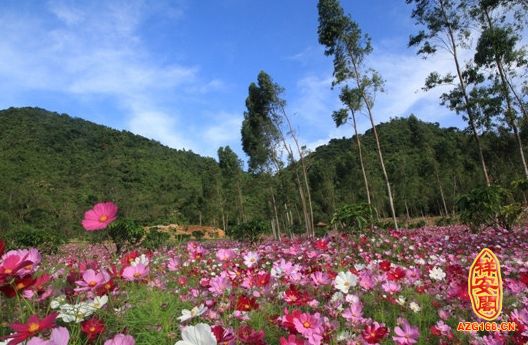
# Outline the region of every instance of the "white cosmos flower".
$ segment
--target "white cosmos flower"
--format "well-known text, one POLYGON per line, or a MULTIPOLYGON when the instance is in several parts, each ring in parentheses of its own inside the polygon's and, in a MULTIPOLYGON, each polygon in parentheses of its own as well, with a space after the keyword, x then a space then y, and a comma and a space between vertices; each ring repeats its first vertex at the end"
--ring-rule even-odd
POLYGON ((82 302, 75 305, 68 304, 64 304, 60 306, 60 310, 59 314, 57 318, 62 320, 67 323, 72 322, 78 323, 84 321, 88 316, 92 315, 95 310, 90 303, 86 302, 82 302))
POLYGON ((255 265, 258 261, 259 259, 259 255, 255 252, 248 252, 244 257, 244 264, 249 268, 250 268, 255 265))
POLYGON ((106 295, 102 295, 104 296, 99 296, 95 297, 93 301, 90 304, 91 307, 96 309, 100 309, 105 305, 106 305, 108 301, 108 296, 106 295))
POLYGON ((430 270, 429 275, 430 278, 434 280, 441 281, 446 277, 446 273, 439 267, 434 267, 434 268, 430 270))
POLYGON ((414 301, 410 303, 409 306, 412 311, 416 313, 420 311, 421 311, 421 307, 415 302, 414 301))
POLYGON ((202 303, 200 306, 192 308, 191 310, 183 309, 182 311, 182 315, 177 318, 181 321, 179 322, 184 322, 198 316, 202 315, 208 309, 202 303))
POLYGON ((349 291, 350 287, 354 287, 357 285, 358 281, 358 277, 349 271, 345 272, 339 272, 334 281, 334 287, 338 290, 346 294, 349 291))
POLYGON ((183 329, 182 334, 182 339, 174 344, 176 345, 217 345, 217 341, 209 325, 202 323, 200 323, 194 326, 188 326, 183 329))
POLYGON ((50 307, 53 309, 58 309, 61 305, 65 303, 66 300, 66 296, 62 295, 53 299, 50 303, 50 307))
POLYGON ((138 265, 139 264, 141 264, 148 267, 149 261, 148 257, 144 254, 143 254, 140 256, 135 258, 130 264, 130 266, 134 266, 134 267, 138 265))
POLYGON ((400 306, 403 306, 405 304, 406 300, 406 298, 404 296, 400 295, 396 301, 400 306))

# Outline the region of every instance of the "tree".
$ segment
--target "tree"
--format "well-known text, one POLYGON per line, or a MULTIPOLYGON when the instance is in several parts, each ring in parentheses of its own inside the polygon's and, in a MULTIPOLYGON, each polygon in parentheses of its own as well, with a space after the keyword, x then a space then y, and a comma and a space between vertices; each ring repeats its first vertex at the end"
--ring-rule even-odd
MULTIPOLYGON (((285 102, 280 96, 284 89, 272 80, 272 78, 262 70, 257 77, 258 85, 252 83, 249 88, 249 95, 246 101, 247 111, 244 115, 244 119, 242 127, 242 135, 243 149, 250 158, 250 169, 257 172, 268 172, 279 171, 282 166, 280 147, 282 145, 287 154, 288 160, 294 167, 295 175, 305 220, 306 232, 309 236, 313 235, 313 214, 311 204, 311 199, 303 153, 294 132, 293 127, 285 110, 285 102), (299 152, 304 180, 303 184, 296 166, 293 151, 288 143, 281 127, 286 122, 288 134, 292 137, 299 152)), ((271 190, 272 207, 275 214, 275 223, 271 229, 280 229, 278 217, 277 204, 274 194, 271 190)))
POLYGON ((486 185, 490 186, 490 180, 477 127, 477 115, 471 101, 459 56, 458 48, 466 46, 470 34, 467 16, 462 15, 467 9, 465 0, 406 0, 407 4, 415 4, 411 17, 416 20, 416 24, 424 27, 415 35, 410 37, 409 46, 419 46, 418 53, 425 58, 436 53, 439 48, 445 49, 452 56, 456 71, 456 77, 450 74, 441 77, 437 72, 430 73, 426 81, 426 91, 441 84, 452 84, 454 80, 459 80, 451 94, 445 94, 448 98, 457 96, 461 97, 463 106, 467 115, 468 122, 478 147, 482 170, 486 185))
POLYGON ((339 127, 349 120, 348 111, 350 111, 352 121, 352 125, 354 129, 354 135, 358 149, 359 160, 362 173, 366 196, 367 196, 367 203, 371 206, 371 199, 370 190, 363 157, 361 142, 357 128, 356 118, 355 114, 361 107, 361 100, 358 93, 350 89, 346 85, 341 90, 340 99, 348 108, 348 110, 344 108, 333 112, 332 117, 337 127, 339 127))
MULTIPOLYGON (((350 80, 354 83, 353 87, 344 89, 341 97, 352 112, 365 109, 369 117, 376 142, 378 157, 382 170, 387 190, 390 208, 395 227, 398 228, 391 187, 383 158, 380 142, 373 115, 374 97, 376 92, 382 90, 383 82, 381 76, 376 71, 366 68, 365 61, 366 56, 372 52, 372 48, 369 36, 361 32, 359 25, 346 15, 340 5, 338 0, 320 0, 318 4, 319 18, 318 34, 320 43, 326 47, 325 55, 334 57, 334 78, 333 85, 344 83, 350 80)), ((342 114, 338 115, 336 123, 343 122, 342 114)), ((368 191, 368 181, 366 187, 368 191)))
POLYGON ((478 18, 482 28, 482 31, 477 43, 474 61, 478 67, 484 67, 491 70, 490 77, 496 85, 505 104, 505 108, 504 117, 507 124, 513 131, 518 144, 522 164, 524 169, 525 177, 528 178, 528 167, 525 159, 523 147, 518 124, 518 110, 522 113, 525 119, 528 119, 528 114, 523 99, 519 96, 519 92, 515 87, 512 79, 516 77, 515 69, 528 65, 522 50, 517 50, 516 45, 520 38, 515 31, 515 25, 506 23, 506 17, 502 12, 497 16, 493 16, 494 12, 499 12, 504 5, 501 0, 476 0, 471 12, 472 16, 478 18), (518 109, 515 109, 515 104, 514 99, 516 100, 518 109))
MULTIPOLYGON (((242 180, 243 172, 241 167, 242 163, 239 159, 234 151, 228 146, 218 148, 218 159, 223 181, 224 198, 224 203, 228 208, 232 205, 236 205, 239 221, 236 223, 245 222, 246 218, 244 210, 244 203, 241 184, 242 184, 242 180)), ((223 221, 224 225, 224 231, 227 227, 228 220, 224 217, 223 221)))
MULTIPOLYGON (((244 152, 249 156, 249 171, 255 173, 265 173, 270 174, 275 171, 279 171, 282 166, 277 146, 281 143, 281 134, 278 125, 280 122, 277 109, 285 103, 279 96, 282 90, 278 84, 274 83, 270 76, 262 70, 257 77, 257 84, 251 83, 248 90, 248 96, 246 100, 246 106, 247 110, 244 114, 241 133, 242 137, 242 145, 244 152)), ((276 238, 280 238, 280 223, 278 215, 277 201, 271 183, 269 187, 271 203, 271 207, 273 215, 272 222, 272 229, 276 238)))

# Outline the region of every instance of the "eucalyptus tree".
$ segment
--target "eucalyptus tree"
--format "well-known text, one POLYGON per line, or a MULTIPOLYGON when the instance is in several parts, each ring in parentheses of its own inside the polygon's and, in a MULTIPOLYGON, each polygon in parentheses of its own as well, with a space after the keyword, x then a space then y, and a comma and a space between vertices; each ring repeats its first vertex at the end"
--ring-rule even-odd
POLYGON ((443 94, 443 104, 449 104, 454 98, 457 112, 464 111, 467 116, 467 120, 477 145, 482 170, 486 185, 490 186, 490 179, 477 126, 478 114, 473 102, 470 98, 470 93, 468 89, 468 77, 461 60, 460 51, 468 47, 468 41, 470 37, 470 20, 467 14, 467 0, 405 0, 409 4, 415 4, 411 16, 421 28, 417 34, 410 37, 409 47, 418 46, 418 54, 425 58, 436 53, 439 49, 443 49, 451 55, 456 72, 456 76, 449 73, 443 77, 437 72, 433 72, 427 77, 425 89, 428 90, 439 85, 455 85, 451 91, 443 94))
MULTIPOLYGON (((313 214, 310 193, 304 156, 289 119, 285 111, 285 101, 280 97, 284 89, 272 80, 272 78, 262 70, 257 77, 257 84, 251 83, 249 87, 249 93, 246 103, 247 110, 244 115, 242 126, 242 145, 244 150, 249 157, 249 165, 250 171, 271 173, 279 171, 283 164, 281 157, 281 146, 286 150, 289 162, 295 163, 293 151, 288 143, 282 130, 282 126, 286 120, 289 132, 298 148, 305 182, 303 186, 296 164, 293 164, 305 221, 306 232, 309 236, 313 235, 313 214)), ((272 188, 270 188, 271 204, 274 214, 274 221, 271 228, 280 232, 277 201, 272 188)))
MULTIPOLYGON (((242 179, 243 177, 242 162, 233 150, 228 146, 224 147, 220 147, 217 152, 218 156, 219 165, 223 180, 223 189, 225 194, 223 200, 226 208, 230 208, 232 205, 236 205, 237 213, 238 223, 246 221, 246 218, 244 208, 244 201, 242 191, 242 179)), ((224 226, 224 230, 225 230, 229 221, 225 215, 223 218, 224 226)))
MULTIPOLYGON (((326 47, 324 55, 333 56, 334 76, 333 86, 346 84, 341 93, 341 99, 351 112, 354 121, 356 112, 365 110, 369 118, 372 128, 377 147, 377 152, 386 185, 390 208, 395 227, 398 228, 391 187, 383 158, 380 142, 374 119, 373 110, 375 94, 383 89, 383 81, 379 73, 367 67, 365 61, 366 57, 372 52, 372 47, 370 37, 362 32, 358 24, 349 16, 345 14, 338 0, 319 0, 318 5, 319 21, 318 34, 320 43, 326 47)), ((346 112, 341 110, 332 114, 337 125, 342 124, 347 118, 346 112)), ((368 192, 368 182, 364 173, 365 184, 368 192)), ((365 168, 361 162, 363 173, 365 168)))
POLYGON ((526 163, 519 127, 519 113, 528 119, 528 114, 525 103, 514 81, 517 76, 517 70, 525 68, 528 63, 523 49, 516 46, 520 40, 519 26, 507 21, 507 8, 502 0, 473 0, 471 13, 472 17, 478 19, 482 29, 476 48, 474 59, 476 65, 481 68, 486 68, 489 72, 489 78, 496 86, 505 104, 504 119, 513 132, 517 141, 521 160, 526 178, 528 178, 528 167, 526 163))

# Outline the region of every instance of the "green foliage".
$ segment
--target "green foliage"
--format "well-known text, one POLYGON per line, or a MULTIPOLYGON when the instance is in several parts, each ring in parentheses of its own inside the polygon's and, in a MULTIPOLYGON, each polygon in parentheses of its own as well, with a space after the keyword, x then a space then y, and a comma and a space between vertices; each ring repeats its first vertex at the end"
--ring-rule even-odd
POLYGON ((200 240, 204 237, 205 234, 202 231, 196 230, 192 232, 192 235, 195 239, 200 240))
POLYGON ((34 247, 39 249, 41 252, 51 254, 56 253, 60 245, 64 243, 64 239, 51 231, 35 228, 29 225, 23 225, 7 233, 6 237, 7 247, 13 249, 34 247))
POLYGON ((269 232, 269 228, 266 222, 262 221, 255 220, 251 221, 232 226, 227 229, 226 235, 233 239, 253 243, 257 242, 263 234, 269 232))
POLYGON ((490 226, 496 223, 497 218, 502 208, 506 203, 508 199, 508 193, 504 188, 497 186, 491 186, 489 187, 479 187, 474 189, 470 192, 461 196, 457 201, 457 205, 460 211, 460 218, 463 223, 469 226, 473 232, 477 232, 482 226, 490 226))
POLYGON ((170 236, 168 233, 162 232, 156 229, 150 229, 152 230, 148 231, 144 239, 141 244, 144 248, 150 249, 153 250, 161 248, 169 245, 170 236))
POLYGON ((348 230, 350 229, 357 232, 365 229, 373 224, 373 209, 369 204, 365 203, 355 203, 357 204, 346 205, 341 207, 337 209, 332 218, 331 224, 336 224, 342 230, 348 230))
POLYGON ((526 210, 520 203, 516 203, 501 206, 497 217, 498 223, 500 226, 509 230, 512 230, 514 226, 520 222, 522 216, 526 214, 526 210))
MULTIPOLYGON (((85 233, 80 224, 84 211, 88 209, 98 200, 114 200, 121 209, 127 209, 127 216, 143 224, 185 223, 198 224, 200 215, 196 210, 200 207, 198 198, 202 193, 202 178, 218 167, 214 159, 202 157, 190 151, 171 149, 157 142, 126 131, 119 131, 66 115, 61 115, 36 108, 10 108, 0 111, 0 192, 0 225, 16 226, 20 224, 30 224, 37 228, 53 229, 66 237, 73 237, 85 233), (4 219, 7 212, 8 220, 4 219)), ((205 223, 213 223, 214 219, 204 214, 201 220, 205 223)))
POLYGON ((184 242, 189 240, 191 239, 191 235, 187 234, 176 234, 175 237, 176 241, 180 242, 184 242))
POLYGON ((421 220, 419 221, 414 223, 410 223, 407 227, 411 229, 414 229, 423 227, 427 225, 426 221, 425 220, 421 220))
POLYGON ((116 246, 118 252, 120 252, 128 245, 135 245, 139 243, 145 234, 144 228, 133 221, 124 219, 120 219, 110 224, 108 228, 108 233, 110 237, 116 246))
POLYGON ((446 226, 451 225, 456 223, 456 220, 450 217, 441 217, 435 221, 435 225, 438 226, 446 226))
POLYGON ((246 105, 247 110, 244 114, 244 118, 241 131, 242 141, 242 148, 249 158, 249 170, 253 172, 261 172, 269 170, 276 159, 275 154, 275 148, 276 144, 280 139, 280 131, 278 127, 280 121, 277 113, 277 109, 285 104, 280 96, 282 89, 279 85, 275 83, 267 73, 262 71, 258 74, 257 83, 250 83, 246 105))

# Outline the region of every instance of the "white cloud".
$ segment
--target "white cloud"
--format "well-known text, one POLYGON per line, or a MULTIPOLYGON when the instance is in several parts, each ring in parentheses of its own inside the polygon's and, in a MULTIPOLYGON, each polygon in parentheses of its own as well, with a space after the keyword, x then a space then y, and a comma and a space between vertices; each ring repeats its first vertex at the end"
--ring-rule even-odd
POLYGON ((225 89, 228 85, 219 79, 208 80, 200 75, 199 66, 172 63, 168 64, 151 53, 140 35, 141 25, 151 16, 156 15, 157 20, 164 17, 172 21, 181 17, 183 9, 182 1, 156 2, 118 0, 95 2, 76 2, 56 0, 47 2, 48 13, 43 15, 14 13, 6 11, 0 14, 0 77, 6 82, 0 89, 10 95, 9 101, 29 92, 56 92, 72 99, 83 99, 93 96, 100 96, 110 100, 122 111, 121 127, 146 137, 155 139, 170 147, 189 149, 214 156, 217 150, 210 145, 223 145, 233 140, 232 128, 236 118, 227 113, 209 114, 214 121, 205 121, 199 130, 194 130, 190 115, 175 111, 189 98, 225 89))
MULTIPOLYGON (((450 126, 455 124, 464 125, 459 116, 439 104, 439 96, 447 89, 441 87, 426 92, 422 90, 427 75, 435 70, 441 73, 453 72, 453 66, 452 57, 442 51, 426 60, 416 55, 410 50, 399 50, 395 48, 375 52, 368 60, 368 65, 378 71, 386 82, 384 87, 386 92, 376 94, 375 105, 373 109, 374 119, 376 123, 384 122, 396 116, 405 117, 413 113, 424 121, 435 122, 450 126)), ((333 111, 343 107, 338 98, 338 90, 331 91, 332 73, 328 71, 315 75, 311 73, 300 79, 297 84, 298 94, 291 102, 290 112, 298 116, 297 122, 302 122, 302 130, 297 131, 305 140, 307 147, 313 150, 318 146, 326 143, 333 138, 351 137, 354 132, 351 124, 348 123, 336 129, 330 115, 333 111)), ((371 127, 370 121, 365 113, 356 113, 356 119, 359 133, 363 133, 371 127)), ((464 50, 461 54, 463 60, 470 56, 470 52, 464 50)), ((305 53, 311 50, 304 50, 299 57, 306 58, 305 53)))

